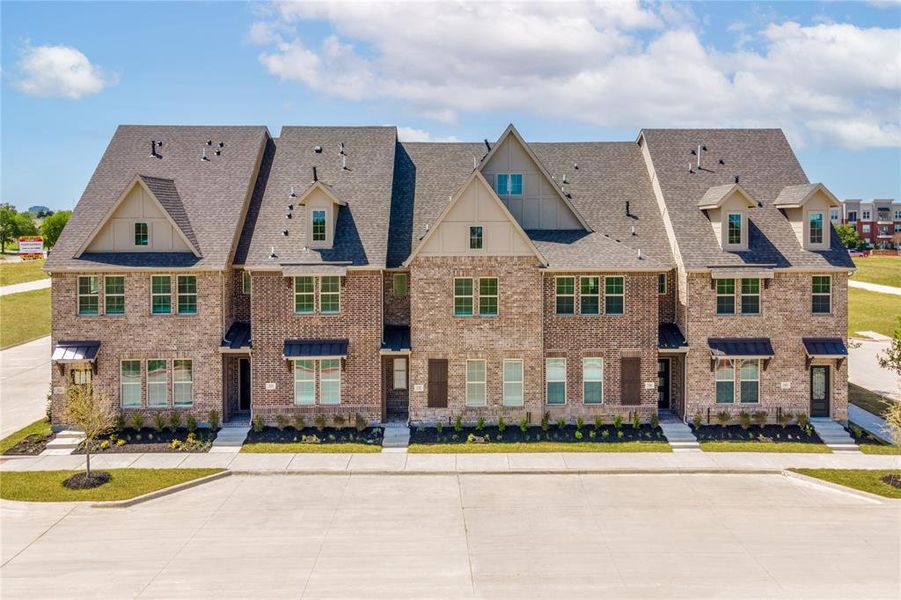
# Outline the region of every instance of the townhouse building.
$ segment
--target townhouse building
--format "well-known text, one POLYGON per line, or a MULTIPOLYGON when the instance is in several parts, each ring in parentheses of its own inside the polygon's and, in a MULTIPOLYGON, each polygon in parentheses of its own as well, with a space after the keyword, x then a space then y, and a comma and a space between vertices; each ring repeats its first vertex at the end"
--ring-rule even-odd
POLYGON ((849 199, 842 201, 841 206, 831 209, 830 218, 834 224, 848 224, 854 227, 861 238, 869 248, 890 249, 901 246, 901 202, 890 199, 875 199, 869 202, 858 199, 849 199))
POLYGON ((510 422, 640 415, 645 420, 665 409, 687 420, 720 412, 765 411, 771 421, 786 413, 847 419, 847 276, 854 266, 832 229, 832 212, 842 206, 823 184, 809 182, 781 130, 645 129, 631 142, 528 143, 511 124, 496 140, 477 143, 400 143, 394 127, 284 127, 276 139, 263 127, 120 126, 44 268, 52 274, 53 420, 58 425, 68 386, 90 383, 125 412, 179 411, 205 421, 214 409, 225 418, 357 415, 372 423, 396 420, 424 423, 505 419, 510 422))

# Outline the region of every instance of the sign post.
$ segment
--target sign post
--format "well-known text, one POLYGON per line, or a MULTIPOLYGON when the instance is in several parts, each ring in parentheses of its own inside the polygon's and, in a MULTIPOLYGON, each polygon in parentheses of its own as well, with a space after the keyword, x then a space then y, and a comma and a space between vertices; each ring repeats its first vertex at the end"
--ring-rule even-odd
POLYGON ((44 258, 43 249, 43 236, 24 236, 18 238, 19 250, 19 257, 23 260, 27 260, 40 259, 44 258))

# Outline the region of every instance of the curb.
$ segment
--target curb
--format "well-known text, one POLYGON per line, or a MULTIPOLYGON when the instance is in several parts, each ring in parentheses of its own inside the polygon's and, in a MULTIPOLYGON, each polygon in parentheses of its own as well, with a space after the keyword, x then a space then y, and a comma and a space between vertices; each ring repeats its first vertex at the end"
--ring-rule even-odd
POLYGON ((876 504, 881 504, 887 501, 896 500, 852 488, 832 482, 821 479, 808 476, 788 470, 783 470, 782 475, 789 479, 793 479, 801 483, 811 487, 824 488, 831 491, 864 499, 876 504))
POLYGON ((362 475, 395 476, 445 475, 700 475, 704 474, 721 475, 779 475, 784 473, 781 469, 673 469, 511 469, 501 470, 493 469, 449 470, 445 469, 425 470, 420 469, 403 471, 395 470, 318 470, 314 469, 298 470, 279 469, 275 470, 230 470, 234 475, 255 476, 266 476, 271 475, 292 476, 296 475, 303 476, 319 475, 334 476, 362 475))
POLYGON ((203 477, 144 494, 133 498, 123 500, 98 502, 91 504, 91 508, 124 508, 143 503, 151 500, 169 495, 232 475, 233 471, 223 470, 222 472, 216 473, 203 477))

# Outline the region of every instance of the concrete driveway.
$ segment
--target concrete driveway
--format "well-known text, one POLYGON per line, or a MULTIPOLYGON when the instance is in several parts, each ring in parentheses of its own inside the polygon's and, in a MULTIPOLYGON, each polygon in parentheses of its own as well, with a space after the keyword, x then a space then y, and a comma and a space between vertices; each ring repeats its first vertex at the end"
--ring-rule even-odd
POLYGON ((4 598, 117 597, 164 598, 588 598, 611 597, 648 598, 897 598, 899 594, 899 535, 901 515, 897 504, 879 503, 772 475, 399 475, 235 476, 127 509, 93 509, 86 506, 0 502, 2 525, 2 594, 4 598))
POLYGON ((46 336, 33 341, 0 351, 0 439, 39 419, 46 414, 46 407, 51 377, 50 364, 50 337, 46 336))
POLYGON ((901 401, 901 379, 892 372, 879 366, 877 355, 885 351, 890 345, 889 341, 869 339, 854 339, 849 350, 849 361, 848 370, 850 382, 887 397, 901 401))

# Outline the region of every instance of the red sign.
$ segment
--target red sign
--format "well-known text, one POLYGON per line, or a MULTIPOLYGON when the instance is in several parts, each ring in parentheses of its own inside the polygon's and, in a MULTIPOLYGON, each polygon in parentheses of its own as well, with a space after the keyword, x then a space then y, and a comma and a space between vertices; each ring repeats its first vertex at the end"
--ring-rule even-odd
POLYGON ((40 259, 44 257, 43 250, 43 236, 24 236, 18 238, 19 248, 18 254, 23 260, 40 259))

